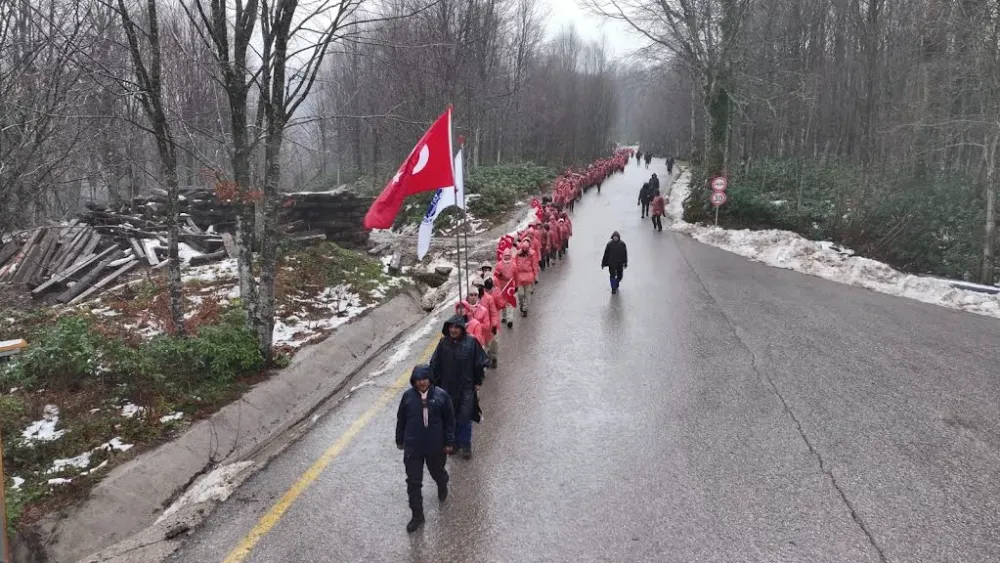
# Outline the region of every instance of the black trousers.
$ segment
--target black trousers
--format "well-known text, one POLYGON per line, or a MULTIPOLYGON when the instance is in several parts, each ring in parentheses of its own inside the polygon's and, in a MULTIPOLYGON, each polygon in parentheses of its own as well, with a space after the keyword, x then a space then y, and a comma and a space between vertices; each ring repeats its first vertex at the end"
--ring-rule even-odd
POLYGON ((643 218, 649 215, 650 202, 648 201, 640 201, 641 205, 641 214, 643 218))
POLYGON ((619 265, 615 266, 609 267, 609 272, 610 278, 618 282, 622 281, 624 270, 623 266, 619 265))
POLYGON ((662 217, 659 215, 652 215, 652 221, 654 230, 662 231, 662 217))
POLYGON ((424 464, 433 479, 440 487, 448 485, 449 476, 445 468, 447 457, 443 451, 437 454, 422 454, 418 452, 405 451, 404 456, 404 463, 406 474, 406 480, 409 505, 414 514, 423 515, 422 486, 424 464))

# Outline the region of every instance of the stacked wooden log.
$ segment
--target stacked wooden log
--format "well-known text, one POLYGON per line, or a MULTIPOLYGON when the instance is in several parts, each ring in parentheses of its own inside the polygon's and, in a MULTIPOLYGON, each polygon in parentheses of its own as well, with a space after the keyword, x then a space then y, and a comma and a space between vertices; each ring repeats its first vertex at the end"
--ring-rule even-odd
POLYGON ((77 303, 93 295, 139 265, 139 258, 130 248, 124 248, 77 218, 64 225, 39 228, 8 241, 0 249, 0 282, 16 284, 31 288, 33 297, 41 297, 56 291, 61 291, 55 299, 61 303, 77 303))
POLYGON ((289 233, 312 232, 325 234, 326 239, 333 241, 342 246, 361 249, 367 245, 368 233, 363 227, 363 218, 371 202, 345 189, 326 192, 301 192, 288 194, 284 200, 281 221, 289 233))
MULTIPOLYGON (((75 304, 92 297, 139 266, 156 269, 165 266, 167 242, 165 191, 135 199, 130 204, 111 207, 90 206, 77 217, 65 224, 42 227, 20 234, 0 246, 0 283, 17 284, 31 289, 33 297, 40 298, 53 295, 59 303, 75 304)), ((293 239, 304 242, 331 240, 348 247, 365 247, 369 234, 362 228, 362 219, 369 202, 344 189, 330 192, 303 192, 286 195, 279 219, 282 229, 293 239)), ((196 266, 236 256, 236 246, 232 234, 236 221, 235 208, 218 201, 210 190, 185 190, 182 198, 179 240, 183 245, 185 261, 196 266)))

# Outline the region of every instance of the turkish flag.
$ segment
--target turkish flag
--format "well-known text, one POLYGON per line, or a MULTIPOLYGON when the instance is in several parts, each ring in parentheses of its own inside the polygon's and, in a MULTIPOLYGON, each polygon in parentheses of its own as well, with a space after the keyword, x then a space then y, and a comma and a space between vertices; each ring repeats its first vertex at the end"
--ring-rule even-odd
POLYGON ((510 304, 511 307, 516 307, 517 305, 516 288, 514 284, 513 279, 510 279, 507 283, 502 290, 502 293, 506 302, 510 304))
POLYGON ((501 260, 504 252, 509 249, 513 249, 513 242, 512 238, 508 236, 503 236, 499 241, 497 248, 497 261, 501 260))
POLYGON ((542 206, 541 205, 541 204, 537 198, 532 198, 531 203, 531 207, 536 208, 536 209, 542 206))
POLYGON ((454 186, 455 182, 453 164, 451 126, 452 107, 449 107, 426 132, 411 152, 387 186, 374 202, 364 218, 364 228, 369 229, 387 229, 391 227, 406 197, 419 193, 454 186))

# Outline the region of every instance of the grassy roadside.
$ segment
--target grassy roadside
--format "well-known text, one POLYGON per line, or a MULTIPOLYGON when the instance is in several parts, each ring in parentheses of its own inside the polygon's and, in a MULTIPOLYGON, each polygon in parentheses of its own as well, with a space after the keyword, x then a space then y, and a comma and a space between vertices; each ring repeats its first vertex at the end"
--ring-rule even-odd
MULTIPOLYGON (((31 347, 17 360, 0 366, 0 429, 3 433, 9 525, 10 530, 29 524, 50 511, 83 498, 110 468, 179 434, 194 422, 212 414, 270 375, 257 351, 254 336, 245 326, 233 265, 224 263, 186 271, 185 295, 190 305, 187 317, 188 338, 171 337, 163 280, 155 278, 122 289, 86 307, 58 311, 46 308, 26 313, 13 308, 0 311, 0 339, 25 338, 31 347)), ((311 247, 290 249, 280 263, 277 285, 276 346, 285 362, 298 347, 322 338, 339 325, 391 297, 406 282, 386 275, 381 261, 325 242, 311 247)))
MULTIPOLYGON (((859 255, 886 263, 902 271, 958 279, 966 278, 978 271, 982 246, 985 203, 984 193, 976 180, 948 170, 904 168, 866 171, 854 163, 833 159, 815 160, 768 159, 753 162, 749 167, 734 171, 730 178, 727 203, 719 209, 719 224, 731 228, 791 230, 811 240, 828 240, 852 249, 859 255)), ((692 222, 711 221, 714 210, 708 202, 708 190, 703 188, 707 178, 705 171, 695 167, 692 171, 691 195, 685 203, 685 220, 692 222)))

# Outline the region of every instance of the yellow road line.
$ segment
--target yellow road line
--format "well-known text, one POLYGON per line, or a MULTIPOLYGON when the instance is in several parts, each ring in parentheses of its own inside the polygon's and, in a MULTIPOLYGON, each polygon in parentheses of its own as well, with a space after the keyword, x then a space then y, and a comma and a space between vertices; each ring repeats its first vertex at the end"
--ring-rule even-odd
MULTIPOLYGON (((225 558, 224 563, 241 563, 249 556, 253 549, 268 532, 276 525, 299 496, 303 494, 327 467, 335 460, 378 413, 387 406, 392 399, 397 397, 402 389, 408 384, 411 370, 407 368, 394 383, 382 393, 373 405, 351 424, 348 428, 295 482, 269 511, 262 516, 251 530, 225 558)), ((433 337, 431 342, 421 354, 417 363, 424 363, 428 361, 439 340, 433 337)))

